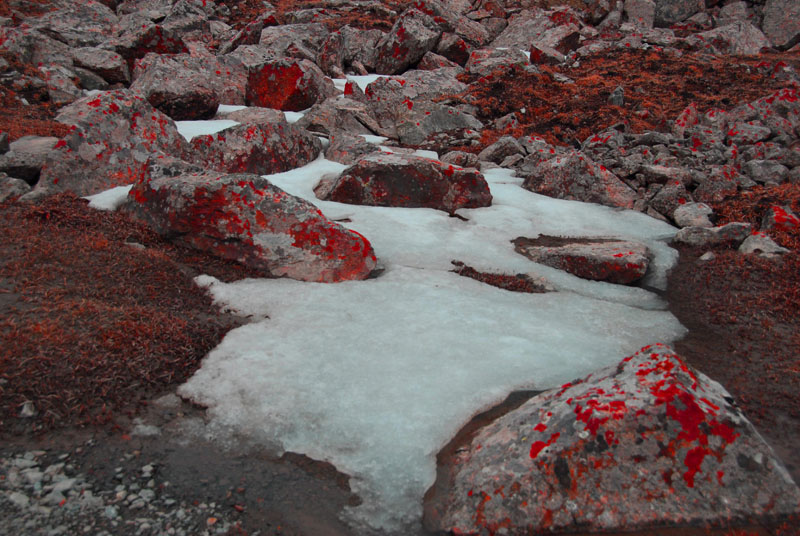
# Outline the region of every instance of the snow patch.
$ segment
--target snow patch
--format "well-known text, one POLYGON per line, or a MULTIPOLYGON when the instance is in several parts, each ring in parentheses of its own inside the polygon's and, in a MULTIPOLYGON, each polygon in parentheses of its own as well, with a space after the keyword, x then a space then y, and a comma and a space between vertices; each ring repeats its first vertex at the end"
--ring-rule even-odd
POLYGON ((201 135, 212 134, 237 125, 241 123, 231 120, 224 119, 220 120, 208 120, 186 121, 176 121, 175 123, 178 131, 187 141, 191 141, 192 138, 201 135))
POLYGON ((94 195, 83 197, 90 201, 89 207, 99 210, 111 211, 115 211, 125 202, 130 191, 134 185, 129 185, 125 186, 121 186, 109 189, 94 195))

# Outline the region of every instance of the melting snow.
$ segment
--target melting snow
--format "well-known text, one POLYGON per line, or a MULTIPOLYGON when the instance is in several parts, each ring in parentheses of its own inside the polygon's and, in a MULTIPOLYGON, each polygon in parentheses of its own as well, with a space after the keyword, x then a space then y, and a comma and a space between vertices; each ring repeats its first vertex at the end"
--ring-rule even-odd
POLYGON ((654 294, 639 288, 587 281, 535 263, 514 252, 510 239, 541 234, 617 236, 644 241, 655 251, 656 281, 675 261, 675 252, 659 241, 673 236, 673 227, 638 213, 536 195, 521 188, 521 180, 504 168, 485 173, 495 199, 492 207, 458 211, 467 222, 435 210, 355 206, 317 200, 312 190, 322 175, 341 173, 346 166, 321 158, 302 168, 268 177, 276 185, 317 205, 326 215, 367 236, 387 270, 377 279, 326 285, 285 280, 249 280, 226 284, 207 276, 197 277, 197 283, 208 288, 217 302, 254 318, 254 322, 230 332, 179 393, 207 406, 213 432, 221 441, 236 434, 331 463, 352 477, 351 486, 364 502, 346 513, 363 533, 375 530, 404 534, 419 526, 423 495, 435 478, 435 455, 472 415, 502 400, 512 389, 547 389, 612 363, 650 343, 675 341, 685 331, 654 294), (547 294, 516 294, 449 273, 454 258, 482 270, 509 273, 533 273, 544 277, 560 291, 547 294))
POLYGON ((132 188, 132 184, 127 186, 120 186, 83 198, 90 201, 89 206, 92 208, 99 210, 114 211, 120 207, 125 201, 129 192, 132 188))
POLYGON ((175 123, 178 131, 187 141, 191 141, 192 137, 208 134, 212 134, 239 124, 238 122, 231 120, 226 120, 208 120, 186 121, 176 121, 175 123))

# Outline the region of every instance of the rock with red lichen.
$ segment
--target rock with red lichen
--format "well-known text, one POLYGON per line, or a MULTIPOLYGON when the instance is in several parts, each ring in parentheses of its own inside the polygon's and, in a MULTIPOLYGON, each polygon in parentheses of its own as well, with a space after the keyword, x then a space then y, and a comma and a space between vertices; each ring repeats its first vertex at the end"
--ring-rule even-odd
POLYGON ((313 106, 296 122, 296 126, 314 132, 329 134, 342 131, 352 134, 365 134, 370 135, 379 134, 382 130, 377 121, 371 114, 369 107, 364 103, 345 97, 340 96, 328 98, 324 101, 313 106))
POLYGON ((266 17, 262 16, 257 19, 249 23, 242 28, 232 37, 220 45, 218 52, 221 55, 229 54, 242 45, 253 45, 258 44, 264 25, 264 20, 266 17))
POLYGON ((767 128, 761 121, 755 120, 746 122, 736 122, 731 125, 726 134, 726 143, 739 145, 750 144, 754 144, 767 139, 772 135, 771 129, 767 128))
POLYGON ((672 131, 675 136, 683 139, 686 129, 699 123, 699 115, 695 104, 691 103, 679 114, 674 123, 672 131))
POLYGON ((483 128, 483 124, 475 117, 453 107, 430 103, 426 102, 403 111, 405 112, 397 122, 395 126, 394 136, 404 145, 421 145, 435 135, 450 134, 457 136, 466 131, 476 132, 483 128))
POLYGON ((336 132, 330 136, 330 143, 325 152, 325 157, 329 160, 341 163, 347 165, 352 165, 366 155, 373 153, 378 153, 382 151, 379 146, 369 142, 362 136, 354 136, 346 132, 336 132))
POLYGON ((92 195, 113 187, 131 184, 147 173, 146 163, 151 156, 160 154, 183 155, 187 144, 169 117, 152 107, 143 96, 127 90, 114 90, 83 98, 63 108, 56 118, 59 122, 72 126, 71 132, 55 144, 54 149, 45 160, 40 179, 30 196, 36 196, 69 191, 81 196, 92 195))
POLYGON ((452 164, 461 167, 477 167, 479 163, 478 158, 475 154, 462 151, 451 151, 441 156, 440 159, 443 163, 452 164))
POLYGON ((543 237, 539 239, 520 238, 514 240, 515 250, 535 262, 566 271, 581 278, 618 284, 630 284, 642 278, 646 274, 650 260, 650 253, 646 245, 631 241, 590 237, 543 237))
POLYGON ((344 67, 360 71, 356 67, 357 63, 364 71, 357 74, 365 74, 367 70, 374 70, 377 59, 378 43, 384 36, 384 32, 376 29, 366 30, 349 26, 345 26, 339 29, 343 37, 343 50, 342 48, 344 67))
POLYGON ((535 65, 557 65, 566 62, 566 56, 557 50, 546 45, 538 43, 535 43, 531 45, 529 52, 530 62, 535 65))
POLYGON ((772 205, 767 210, 761 222, 761 230, 766 231, 777 230, 790 232, 800 230, 800 218, 793 212, 789 206, 772 205))
POLYGON ((313 205, 278 188, 261 176, 250 174, 225 175, 206 172, 138 182, 130 192, 125 208, 126 212, 149 225, 160 234, 177 236, 179 241, 191 247, 259 269, 272 276, 319 282, 333 282, 366 279, 377 264, 372 247, 366 238, 327 219, 313 205))
POLYGON ((762 232, 755 232, 746 238, 738 248, 739 252, 745 254, 756 254, 761 257, 769 259, 778 257, 790 251, 789 249, 780 246, 766 234, 762 232))
POLYGON ((624 11, 627 16, 629 21, 637 28, 646 29, 650 29, 654 27, 656 5, 654 0, 625 0, 624 5, 624 11))
POLYGON ((293 53, 299 50, 307 51, 308 55, 302 55, 307 59, 315 59, 323 43, 330 34, 324 24, 318 23, 302 23, 300 24, 288 24, 267 27, 262 30, 259 42, 260 45, 272 50, 280 57, 300 57, 293 53))
POLYGON ((772 185, 778 185, 785 181, 788 174, 789 170, 786 166, 776 161, 770 160, 758 160, 751 160, 745 163, 742 169, 743 173, 749 177, 754 181, 758 183, 772 185))
POLYGON ((545 10, 538 8, 533 8, 521 11, 510 18, 507 26, 498 37, 491 42, 492 47, 505 47, 517 50, 528 50, 531 44, 539 42, 554 48, 548 41, 547 34, 559 27, 566 26, 573 30, 579 30, 582 25, 581 15, 570 7, 564 6, 553 10, 545 10))
POLYGON ((726 198, 736 194, 738 191, 738 172, 735 167, 727 166, 716 166, 712 171, 701 180, 700 185, 695 188, 693 195, 696 201, 708 203, 720 202, 726 198))
POLYGON ((800 128, 800 97, 796 88, 784 88, 750 103, 739 106, 729 113, 737 120, 741 119, 747 121, 758 119, 772 131, 773 135, 785 135, 791 138, 797 137, 796 129, 800 128))
POLYGON ((321 153, 321 142, 309 132, 285 121, 271 123, 247 124, 237 125, 214 134, 197 136, 192 139, 184 157, 188 161, 212 170, 229 173, 252 173, 264 175, 282 172, 300 167, 314 160, 321 153))
POLYGON ((769 41, 761 31, 749 22, 740 21, 689 36, 685 42, 693 48, 702 52, 731 55, 756 55, 764 48, 770 46, 769 41))
POLYGON ((636 192, 608 170, 592 161, 589 157, 578 151, 571 151, 566 154, 545 160, 525 170, 523 187, 533 192, 561 199, 568 199, 586 202, 592 202, 614 207, 632 208, 637 197, 636 192))
POLYGON ((316 57, 316 63, 326 75, 336 78, 344 78, 344 37, 341 31, 337 31, 329 34, 326 40, 321 44, 320 49, 316 57))
POLYGON ((51 36, 61 42, 73 47, 96 46, 102 44, 112 35, 119 20, 115 13, 108 7, 99 1, 91 0, 86 0, 81 2, 70 2, 60 9, 47 13, 41 17, 29 19, 29 23, 34 29, 51 36))
POLYGON ((486 48, 472 51, 466 64, 465 68, 468 73, 483 76, 488 76, 499 70, 509 70, 514 67, 523 67, 529 63, 527 58, 522 50, 507 48, 486 48))
POLYGON ((110 51, 93 47, 83 47, 72 50, 72 59, 75 66, 84 68, 93 72, 100 76, 110 84, 119 83, 126 83, 130 82, 130 74, 127 64, 120 54, 110 51))
POLYGON ((385 35, 377 44, 377 57, 375 67, 376 72, 382 74, 400 74, 420 61, 425 53, 433 49, 436 45, 442 33, 442 29, 440 25, 434 18, 419 10, 412 7, 404 12, 397 20, 390 32, 385 35))
POLYGON ((429 51, 422 58, 417 66, 417 69, 422 70, 433 70, 443 68, 461 70, 461 68, 458 64, 451 61, 445 57, 429 51))
POLYGON ((269 108, 252 107, 248 107, 230 112, 217 112, 216 119, 225 119, 235 121, 242 124, 250 124, 254 125, 280 123, 286 122, 286 117, 284 113, 279 110, 269 108))
POLYGON ((248 78, 246 94, 246 101, 248 105, 279 109, 285 111, 299 111, 304 110, 338 93, 333 84, 315 64, 307 60, 286 58, 268 61, 259 67, 250 70, 248 78))
POLYGON ((725 524, 735 519, 800 513, 800 492, 781 462, 738 408, 723 386, 688 366, 670 347, 659 344, 644 348, 617 364, 539 395, 480 430, 468 444, 459 450, 447 470, 449 474, 426 512, 426 527, 454 534, 526 534, 567 531, 619 531, 713 523, 725 524))
POLYGON ((649 206, 667 218, 672 219, 674 211, 680 206, 694 201, 691 195, 681 181, 677 180, 670 180, 661 186, 657 192, 648 202, 649 206))
POLYGON ((421 157, 382 153, 366 156, 347 169, 337 178, 323 181, 315 189, 316 196, 320 199, 360 205, 438 209, 452 214, 462 208, 474 208, 490 206, 492 198, 488 185, 482 174, 474 169, 467 169, 421 157))
POLYGON ((121 18, 118 32, 113 38, 109 39, 107 44, 126 59, 131 60, 144 57, 147 53, 168 54, 184 53, 188 51, 182 37, 179 33, 167 30, 141 14, 135 13, 121 18))
POLYGON ((782 50, 788 49, 800 42, 800 4, 794 0, 766 0, 763 9, 763 17, 762 28, 764 32, 774 46, 782 50))
POLYGON ((463 67, 468 60, 472 47, 465 42, 461 37, 453 33, 443 33, 436 48, 436 53, 463 67))
POLYGON ((162 27, 167 31, 181 35, 184 40, 196 40, 200 41, 207 40, 211 32, 209 20, 209 14, 203 10, 203 4, 184 0, 179 0, 172 5, 168 14, 161 22, 162 27))
POLYGON ((728 223, 728 224, 712 228, 691 226, 680 229, 674 238, 674 242, 695 246, 710 247, 708 246, 731 245, 737 247, 752 233, 752 225, 749 223, 738 222, 728 223))

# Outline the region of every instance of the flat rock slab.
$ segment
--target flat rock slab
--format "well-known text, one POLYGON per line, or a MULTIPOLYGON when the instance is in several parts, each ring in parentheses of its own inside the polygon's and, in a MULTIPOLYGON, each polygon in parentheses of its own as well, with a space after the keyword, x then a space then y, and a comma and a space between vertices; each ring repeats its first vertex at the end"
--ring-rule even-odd
POLYGON ((429 528, 460 534, 528 534, 559 530, 622 531, 667 525, 674 526, 799 513, 800 492, 772 450, 733 404, 733 400, 721 385, 689 367, 667 345, 648 346, 618 364, 535 397, 480 431, 452 462, 449 487, 434 498, 425 521, 429 528))
POLYGON ((467 169, 421 157, 382 153, 368 155, 343 171, 338 178, 322 181, 315 189, 316 196, 321 199, 351 204, 414 208, 432 208, 452 213, 461 208, 474 208, 490 206, 492 199, 487 182, 481 173, 474 169, 467 169))
POLYGON ((649 265, 649 251, 646 245, 636 242, 615 239, 542 237, 533 240, 521 237, 514 240, 515 250, 535 262, 563 270, 582 278, 620 284, 629 284, 643 277, 649 265))
POLYGON ((260 269, 273 276, 318 282, 332 282, 366 279, 377 264, 372 247, 366 238, 327 219, 313 205, 274 186, 266 178, 251 174, 218 174, 205 172, 141 181, 131 190, 125 210, 160 233, 173 236, 189 246, 260 269))

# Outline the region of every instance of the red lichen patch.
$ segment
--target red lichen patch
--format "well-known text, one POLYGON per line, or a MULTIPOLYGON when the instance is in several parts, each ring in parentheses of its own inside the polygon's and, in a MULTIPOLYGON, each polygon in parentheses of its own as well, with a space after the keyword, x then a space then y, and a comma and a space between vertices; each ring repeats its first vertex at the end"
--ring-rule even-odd
POLYGON ((451 271, 465 277, 468 277, 489 285, 509 291, 527 293, 544 293, 548 291, 541 285, 537 283, 529 276, 525 274, 517 274, 515 275, 481 272, 459 261, 450 261, 456 267, 451 271))
POLYGON ((242 266, 169 244, 157 235, 120 214, 96 211, 87 207, 87 201, 62 193, 38 204, 10 203, 1 204, 0 234, 5 238, 0 245, 0 425, 5 430, 43 430, 66 425, 112 422, 118 412, 133 413, 145 398, 186 380, 196 370, 202 358, 237 322, 220 314, 204 291, 192 283, 192 276, 205 272, 221 279, 231 280, 258 275, 242 266), (30 400, 38 411, 34 419, 17 419, 21 408, 30 400), (139 243, 146 248, 128 246, 126 242, 139 243))
MULTIPOLYGON (((769 210, 776 206, 780 210, 785 206, 789 206, 794 214, 800 214, 800 184, 786 184, 778 186, 757 186, 749 190, 741 192, 736 196, 717 203, 713 205, 714 211, 719 217, 718 225, 733 222, 748 222, 753 224, 756 229, 760 227, 762 221, 769 210)), ((768 231, 770 237, 782 246, 800 253, 800 228, 793 225, 777 225, 775 229, 768 231)))
MULTIPOLYGON (((678 57, 654 50, 611 50, 597 53, 582 59, 578 67, 540 66, 541 74, 529 73, 519 67, 481 77, 461 75, 460 80, 471 84, 467 92, 457 98, 477 106, 480 119, 489 120, 512 112, 516 114, 518 126, 500 131, 488 128, 482 132, 481 146, 464 150, 479 150, 507 134, 517 137, 525 135, 539 135, 552 144, 565 145, 583 141, 593 134, 621 122, 627 123, 634 132, 665 129, 669 120, 673 120, 691 103, 695 103, 699 111, 704 112, 712 108, 729 108, 744 102, 749 102, 786 85, 773 77, 771 73, 754 68, 765 59, 758 57, 738 58, 735 62, 726 57, 707 58, 688 53, 678 57), (608 101, 609 94, 620 85, 625 91, 624 106, 613 106, 608 101), (571 78, 575 83, 559 83, 552 77, 556 73, 571 78)), ((794 65, 799 61, 797 55, 784 54, 784 60, 794 65)))
MULTIPOLYGON (((323 1, 317 0, 277 0, 270 3, 275 7, 275 21, 282 24, 289 23, 287 13, 294 11, 317 8, 321 10, 312 22, 325 24, 329 31, 335 31, 345 25, 362 29, 380 29, 385 31, 391 28, 396 17, 387 15, 384 11, 348 6, 332 6, 323 1)), ((225 4, 231 9, 231 15, 224 21, 238 29, 243 27, 264 14, 264 8, 262 0, 219 0, 217 4, 225 4)), ((403 11, 406 7, 405 3, 397 0, 378 2, 383 6, 396 13, 403 11)))

